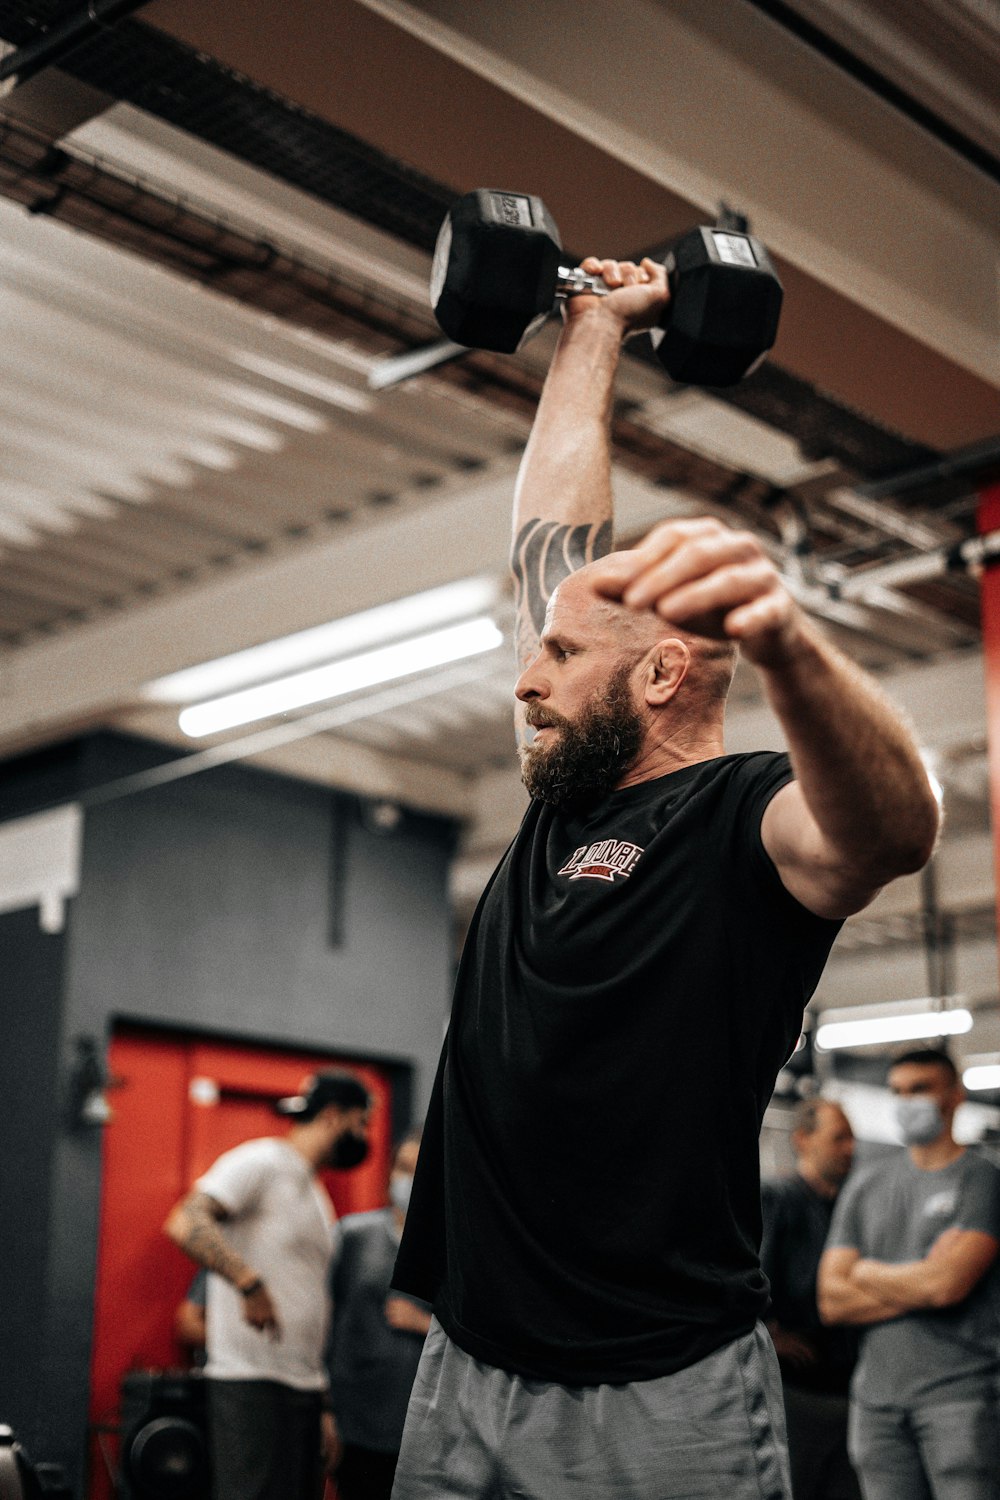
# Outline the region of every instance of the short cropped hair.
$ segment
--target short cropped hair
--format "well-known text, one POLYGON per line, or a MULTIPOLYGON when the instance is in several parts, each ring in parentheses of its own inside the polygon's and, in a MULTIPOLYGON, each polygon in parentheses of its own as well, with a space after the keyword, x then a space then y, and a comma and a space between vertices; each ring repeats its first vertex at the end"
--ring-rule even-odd
POLYGON ((812 1135, 819 1126, 821 1110, 825 1107, 841 1108, 837 1101, 817 1095, 799 1101, 793 1112, 793 1134, 812 1135))
POLYGON ((927 1048, 913 1049, 893 1058, 889 1066, 890 1072, 897 1067, 906 1064, 925 1066, 936 1066, 944 1072, 952 1083, 957 1083, 958 1079, 957 1069, 952 1059, 943 1049, 927 1048))

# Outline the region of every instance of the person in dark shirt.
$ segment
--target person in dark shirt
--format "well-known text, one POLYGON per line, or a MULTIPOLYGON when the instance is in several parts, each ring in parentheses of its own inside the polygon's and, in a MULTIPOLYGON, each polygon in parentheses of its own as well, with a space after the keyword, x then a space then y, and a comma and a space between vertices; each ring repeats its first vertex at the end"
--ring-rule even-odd
POLYGON ((875 686, 830 645, 794 603, 758 539, 708 518, 665 522, 632 551, 612 553, 609 412, 622 339, 662 318, 668 297, 664 267, 590 261, 609 293, 571 298, 520 472, 515 501, 514 553, 522 774, 532 798, 520 829, 482 898, 464 948, 447 1039, 436 1079, 393 1284, 435 1309, 408 1411, 393 1499, 666 1500, 696 1494, 738 1500, 775 1500, 789 1494, 780 1375, 762 1319, 768 1291, 760 1266, 759 1126, 779 1069, 791 1051, 840 921, 896 875, 921 867, 935 846, 939 811, 911 733, 875 686), (725 755, 721 728, 737 642, 759 674, 792 754, 725 755))
POLYGON ((784 1392, 794 1500, 860 1500, 861 1492, 847 1453, 848 1392, 858 1344, 852 1330, 828 1328, 820 1321, 816 1297, 817 1271, 830 1227, 835 1201, 853 1163, 854 1134, 842 1107, 830 1100, 815 1097, 798 1104, 791 1141, 797 1161, 794 1176, 763 1181, 761 1188, 763 1219, 761 1263, 772 1293, 767 1323, 778 1356, 784 1392))
POLYGON ((390 1205, 382 1209, 348 1215, 340 1221, 340 1237, 331 1272, 333 1315, 327 1363, 329 1376, 329 1405, 340 1446, 336 1477, 339 1500, 389 1500, 409 1397, 430 1319, 427 1305, 391 1292, 390 1280, 404 1222, 419 1151, 419 1134, 412 1134, 399 1143, 392 1157, 389 1185, 390 1205))
POLYGON ((182 1346, 192 1367, 198 1369, 204 1368, 206 1361, 206 1312, 208 1271, 204 1267, 200 1267, 190 1282, 182 1300, 175 1311, 174 1322, 174 1331, 177 1342, 182 1346))

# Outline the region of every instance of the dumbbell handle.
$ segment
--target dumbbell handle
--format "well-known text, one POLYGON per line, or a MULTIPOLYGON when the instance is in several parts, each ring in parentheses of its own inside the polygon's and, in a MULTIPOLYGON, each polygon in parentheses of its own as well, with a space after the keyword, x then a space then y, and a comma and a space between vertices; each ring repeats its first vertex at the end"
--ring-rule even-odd
POLYGON ((583 272, 579 267, 571 268, 560 266, 557 273, 556 298, 563 298, 582 293, 600 296, 608 295, 612 289, 604 281, 601 277, 583 272))
POLYGON ((557 280, 555 297, 557 304, 569 297, 581 294, 595 295, 601 297, 609 295, 614 288, 608 286, 602 278, 582 271, 579 267, 571 268, 560 266, 557 272, 557 280))

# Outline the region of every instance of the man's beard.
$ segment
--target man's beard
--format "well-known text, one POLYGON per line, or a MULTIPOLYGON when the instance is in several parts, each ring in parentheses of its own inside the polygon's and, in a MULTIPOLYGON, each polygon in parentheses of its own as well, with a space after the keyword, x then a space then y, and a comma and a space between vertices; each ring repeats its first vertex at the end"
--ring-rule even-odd
POLYGON ((603 694, 588 705, 575 720, 569 720, 535 703, 528 705, 527 722, 537 728, 550 725, 559 730, 559 738, 550 748, 536 742, 521 751, 521 777, 531 797, 553 805, 566 807, 594 802, 614 789, 637 758, 646 731, 643 719, 634 703, 630 689, 631 666, 625 663, 613 673, 603 694))

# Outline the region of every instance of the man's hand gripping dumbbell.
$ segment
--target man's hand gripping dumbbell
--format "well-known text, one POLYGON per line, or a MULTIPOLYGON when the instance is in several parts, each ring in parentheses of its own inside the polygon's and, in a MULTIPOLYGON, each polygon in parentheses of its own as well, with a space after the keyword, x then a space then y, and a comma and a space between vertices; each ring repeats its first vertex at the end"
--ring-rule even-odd
MULTIPOLYGON (((558 228, 541 199, 528 195, 480 189, 461 197, 446 217, 438 237, 431 277, 431 299, 438 322, 450 339, 468 347, 513 353, 535 334, 557 306, 579 294, 604 295, 611 288, 586 268, 591 260, 576 268, 565 265, 558 228)), ((669 310, 650 331, 659 361, 675 381, 712 386, 730 386, 754 369, 774 343, 782 297, 782 288, 763 244, 734 226, 695 228, 673 245, 664 266, 670 290, 669 310)))

